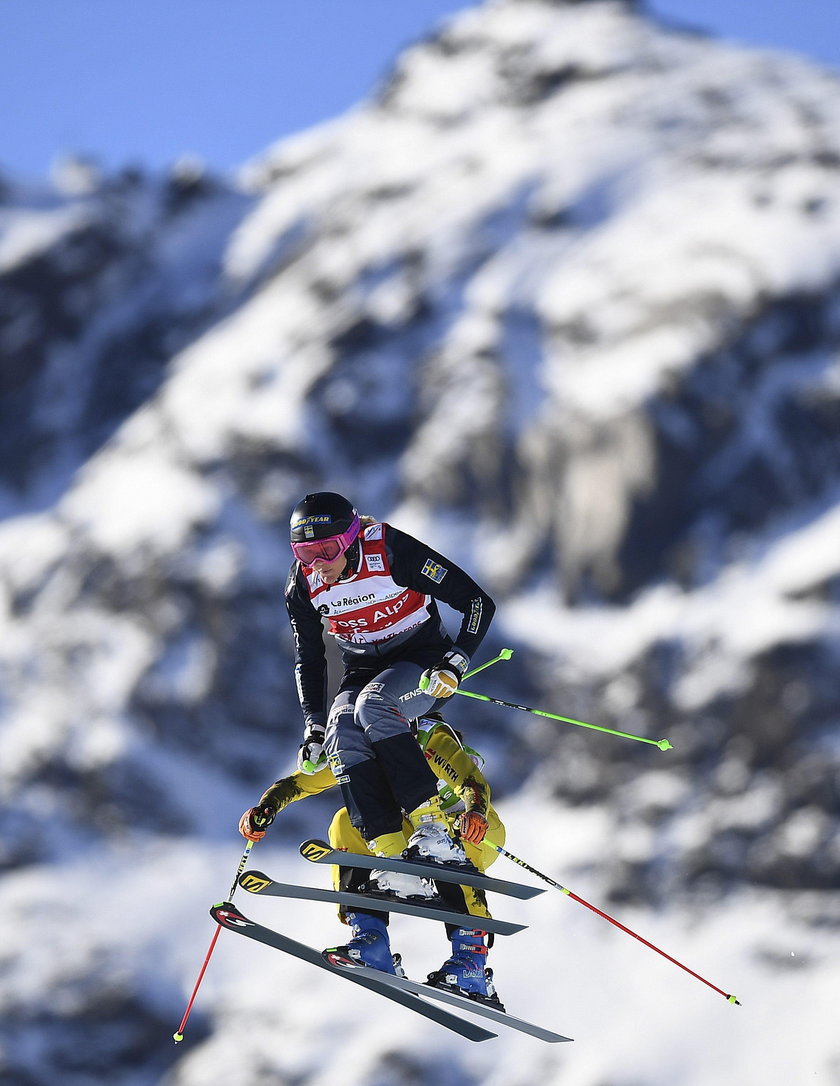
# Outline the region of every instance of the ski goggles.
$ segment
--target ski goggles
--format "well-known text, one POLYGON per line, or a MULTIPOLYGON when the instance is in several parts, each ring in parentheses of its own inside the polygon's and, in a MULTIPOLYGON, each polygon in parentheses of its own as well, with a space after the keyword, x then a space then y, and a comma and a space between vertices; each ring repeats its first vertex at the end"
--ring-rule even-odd
POLYGON ((357 514, 348 529, 343 533, 321 539, 301 542, 292 542, 291 545, 295 558, 305 565, 310 567, 316 561, 332 562, 347 550, 359 534, 360 528, 360 521, 357 514))

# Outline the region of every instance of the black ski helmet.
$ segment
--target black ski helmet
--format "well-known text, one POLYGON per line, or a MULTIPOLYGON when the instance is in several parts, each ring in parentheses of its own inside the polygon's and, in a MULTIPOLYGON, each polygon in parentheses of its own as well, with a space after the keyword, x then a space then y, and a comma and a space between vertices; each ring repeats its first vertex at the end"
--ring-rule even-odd
POLYGON ((290 542, 299 543, 335 536, 347 532, 351 527, 358 514, 352 504, 341 495, 331 492, 316 492, 305 496, 295 507, 290 517, 290 542))

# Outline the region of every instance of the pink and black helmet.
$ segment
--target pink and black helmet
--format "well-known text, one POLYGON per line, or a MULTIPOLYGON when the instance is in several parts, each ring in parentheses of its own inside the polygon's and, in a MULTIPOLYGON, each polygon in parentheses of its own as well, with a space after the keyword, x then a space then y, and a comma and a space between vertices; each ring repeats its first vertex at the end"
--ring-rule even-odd
POLYGON ((290 518, 290 540, 294 555, 303 565, 309 565, 318 560, 329 562, 333 561, 346 551, 356 539, 360 530, 360 521, 357 511, 347 499, 337 493, 327 492, 319 492, 306 495, 295 507, 290 518))

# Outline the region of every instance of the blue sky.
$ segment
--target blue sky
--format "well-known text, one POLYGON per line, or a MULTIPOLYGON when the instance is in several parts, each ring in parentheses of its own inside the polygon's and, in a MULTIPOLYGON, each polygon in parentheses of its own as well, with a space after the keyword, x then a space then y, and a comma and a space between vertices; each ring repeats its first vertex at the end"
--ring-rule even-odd
MULTIPOLYGON (((0 0, 0 172, 23 178, 46 176, 53 160, 63 152, 76 151, 96 157, 109 171, 131 163, 158 170, 187 152, 197 154, 218 170, 233 168, 279 138, 343 112, 374 89, 402 47, 431 31, 441 19, 472 4, 467 0, 140 0, 0 0)), ((649 10, 746 43, 794 50, 840 70, 840 11, 837 0, 649 0, 649 10)))

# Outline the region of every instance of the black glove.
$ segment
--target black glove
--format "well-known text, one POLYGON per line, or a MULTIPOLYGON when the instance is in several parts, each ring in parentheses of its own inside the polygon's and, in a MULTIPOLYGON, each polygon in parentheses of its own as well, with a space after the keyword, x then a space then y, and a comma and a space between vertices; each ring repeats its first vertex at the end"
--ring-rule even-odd
POLYGON ((441 661, 424 671, 420 679, 419 688, 436 699, 448 698, 456 691, 463 675, 466 671, 469 663, 468 658, 456 648, 447 652, 441 661))
POLYGON ((327 759, 323 749, 325 734, 325 727, 321 724, 308 724, 304 732, 303 743, 298 750, 297 761, 298 769, 302 772, 308 774, 314 774, 326 765, 327 759))
POLYGON ((266 829, 271 825, 276 816, 276 810, 268 804, 252 808, 244 813, 239 824, 240 833, 249 840, 258 841, 264 837, 266 829))

